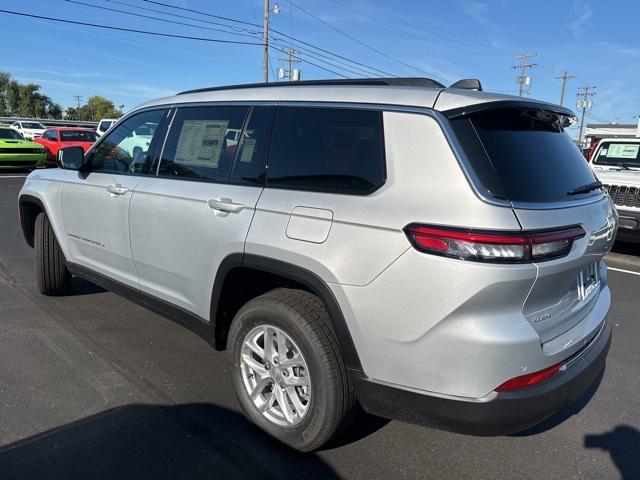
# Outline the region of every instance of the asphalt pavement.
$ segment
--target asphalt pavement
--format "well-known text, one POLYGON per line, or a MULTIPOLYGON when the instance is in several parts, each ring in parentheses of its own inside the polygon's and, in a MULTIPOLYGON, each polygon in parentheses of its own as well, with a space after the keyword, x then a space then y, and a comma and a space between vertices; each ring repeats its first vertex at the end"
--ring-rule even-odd
POLYGON ((613 295, 613 341, 604 375, 578 403, 567 408, 529 432, 505 437, 470 437, 361 415, 346 434, 318 453, 300 455, 280 445, 247 422, 239 412, 229 378, 227 353, 214 351, 197 336, 169 320, 83 280, 75 279, 72 295, 53 299, 39 295, 34 286, 33 251, 24 241, 17 217, 17 194, 25 178, 18 172, 0 175, 0 479, 171 478, 199 479, 332 478, 358 479, 397 478, 640 479, 640 263, 640 246, 618 245, 609 257, 609 280, 613 295))

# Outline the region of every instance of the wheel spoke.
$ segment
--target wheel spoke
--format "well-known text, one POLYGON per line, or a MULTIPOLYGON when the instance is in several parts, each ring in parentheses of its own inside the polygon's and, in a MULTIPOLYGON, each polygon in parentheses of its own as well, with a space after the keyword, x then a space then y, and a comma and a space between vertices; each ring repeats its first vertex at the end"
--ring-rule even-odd
POLYGON ((277 335, 277 352, 279 364, 282 365, 287 359, 287 354, 286 337, 284 333, 278 330, 277 335))
POLYGON ((267 371, 264 366, 256 360, 249 354, 243 354, 242 359, 245 364, 255 372, 260 375, 263 376, 267 374, 267 371))
POLYGON ((285 394, 284 390, 278 387, 274 388, 276 398, 279 406, 288 423, 294 423, 294 414, 289 403, 285 394))
POLYGON ((245 341, 245 345, 250 349, 257 355, 262 359, 264 360, 265 353, 263 348, 258 345, 255 340, 255 338, 245 341))
POLYGON ((295 388, 293 387, 288 387, 285 391, 287 396, 291 401, 298 415, 302 416, 306 410, 306 406, 302 404, 302 402, 295 388))
POLYGON ((263 335, 264 341, 264 360, 271 362, 274 356, 273 347, 273 330, 269 327, 265 327, 263 335))
POLYGON ((262 413, 268 410, 273 407, 273 405, 276 399, 274 391, 271 391, 267 399, 258 409, 260 413, 262 413))
POLYGON ((307 377, 299 376, 289 376, 284 379, 285 383, 288 387, 297 387, 308 386, 308 381, 307 377))
POLYGON ((267 377, 268 378, 264 378, 259 381, 254 389, 251 393, 251 397, 255 402, 255 400, 258 396, 258 395, 262 394, 264 390, 267 386, 271 384, 271 379, 267 377))

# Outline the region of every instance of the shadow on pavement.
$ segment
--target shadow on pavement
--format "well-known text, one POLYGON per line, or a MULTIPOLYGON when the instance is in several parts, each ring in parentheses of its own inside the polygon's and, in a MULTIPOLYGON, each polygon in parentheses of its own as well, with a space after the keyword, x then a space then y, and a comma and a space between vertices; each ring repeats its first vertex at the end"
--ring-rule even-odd
POLYGON ((93 283, 83 279, 75 277, 72 281, 72 289, 70 295, 73 296, 77 296, 94 294, 103 293, 107 291, 99 286, 93 283))
POLYGON ((616 241, 612 249, 612 252, 627 255, 636 256, 640 255, 640 244, 627 242, 616 241))
POLYGON ((609 453, 613 461, 619 470, 623 480, 634 480, 640 478, 640 432, 631 426, 621 425, 611 431, 596 435, 586 435, 584 439, 584 445, 586 448, 599 449, 609 453))
POLYGON ((604 376, 606 368, 606 365, 592 384, 577 401, 563 408, 547 419, 539 424, 525 431, 514 434, 516 437, 536 435, 547 431, 559 425, 574 415, 577 415, 589 402, 597 390, 604 376))
POLYGON ((334 479, 339 477, 324 461, 314 454, 300 454, 284 446, 251 425, 240 414, 225 408, 208 404, 188 404, 175 406, 143 405, 136 404, 112 409, 0 448, 0 473, 3 480, 24 479, 49 479, 164 478, 250 479, 305 478, 334 479))

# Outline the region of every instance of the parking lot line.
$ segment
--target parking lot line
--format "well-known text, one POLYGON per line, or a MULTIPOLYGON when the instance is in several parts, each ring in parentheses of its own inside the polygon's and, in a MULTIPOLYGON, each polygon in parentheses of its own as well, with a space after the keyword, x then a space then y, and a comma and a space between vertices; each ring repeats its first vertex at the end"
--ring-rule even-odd
POLYGON ((640 275, 640 272, 623 269, 621 269, 613 267, 607 267, 608 270, 616 271, 619 272, 626 273, 634 275, 640 275))

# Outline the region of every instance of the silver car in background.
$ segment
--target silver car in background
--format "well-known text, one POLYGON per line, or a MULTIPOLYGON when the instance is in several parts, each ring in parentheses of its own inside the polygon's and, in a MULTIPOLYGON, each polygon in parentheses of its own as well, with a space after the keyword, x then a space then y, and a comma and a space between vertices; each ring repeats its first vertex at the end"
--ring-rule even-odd
POLYGON ((191 91, 146 103, 122 118, 85 154, 73 147, 60 151, 61 169, 30 173, 19 196, 20 215, 26 241, 35 248, 37 286, 44 295, 69 294, 72 275, 84 277, 190 327, 219 350, 229 349, 230 371, 240 405, 251 421, 284 443, 305 452, 320 447, 346 426, 357 404, 372 414, 474 434, 507 434, 529 428, 581 396, 602 371, 612 335, 608 315, 611 299, 603 257, 611 247, 618 217, 611 202, 564 128, 574 120, 571 110, 529 99, 482 92, 479 81, 465 80, 448 88, 431 79, 393 78, 221 87, 191 91), (147 145, 135 155, 124 147, 142 124, 154 132, 147 145))

